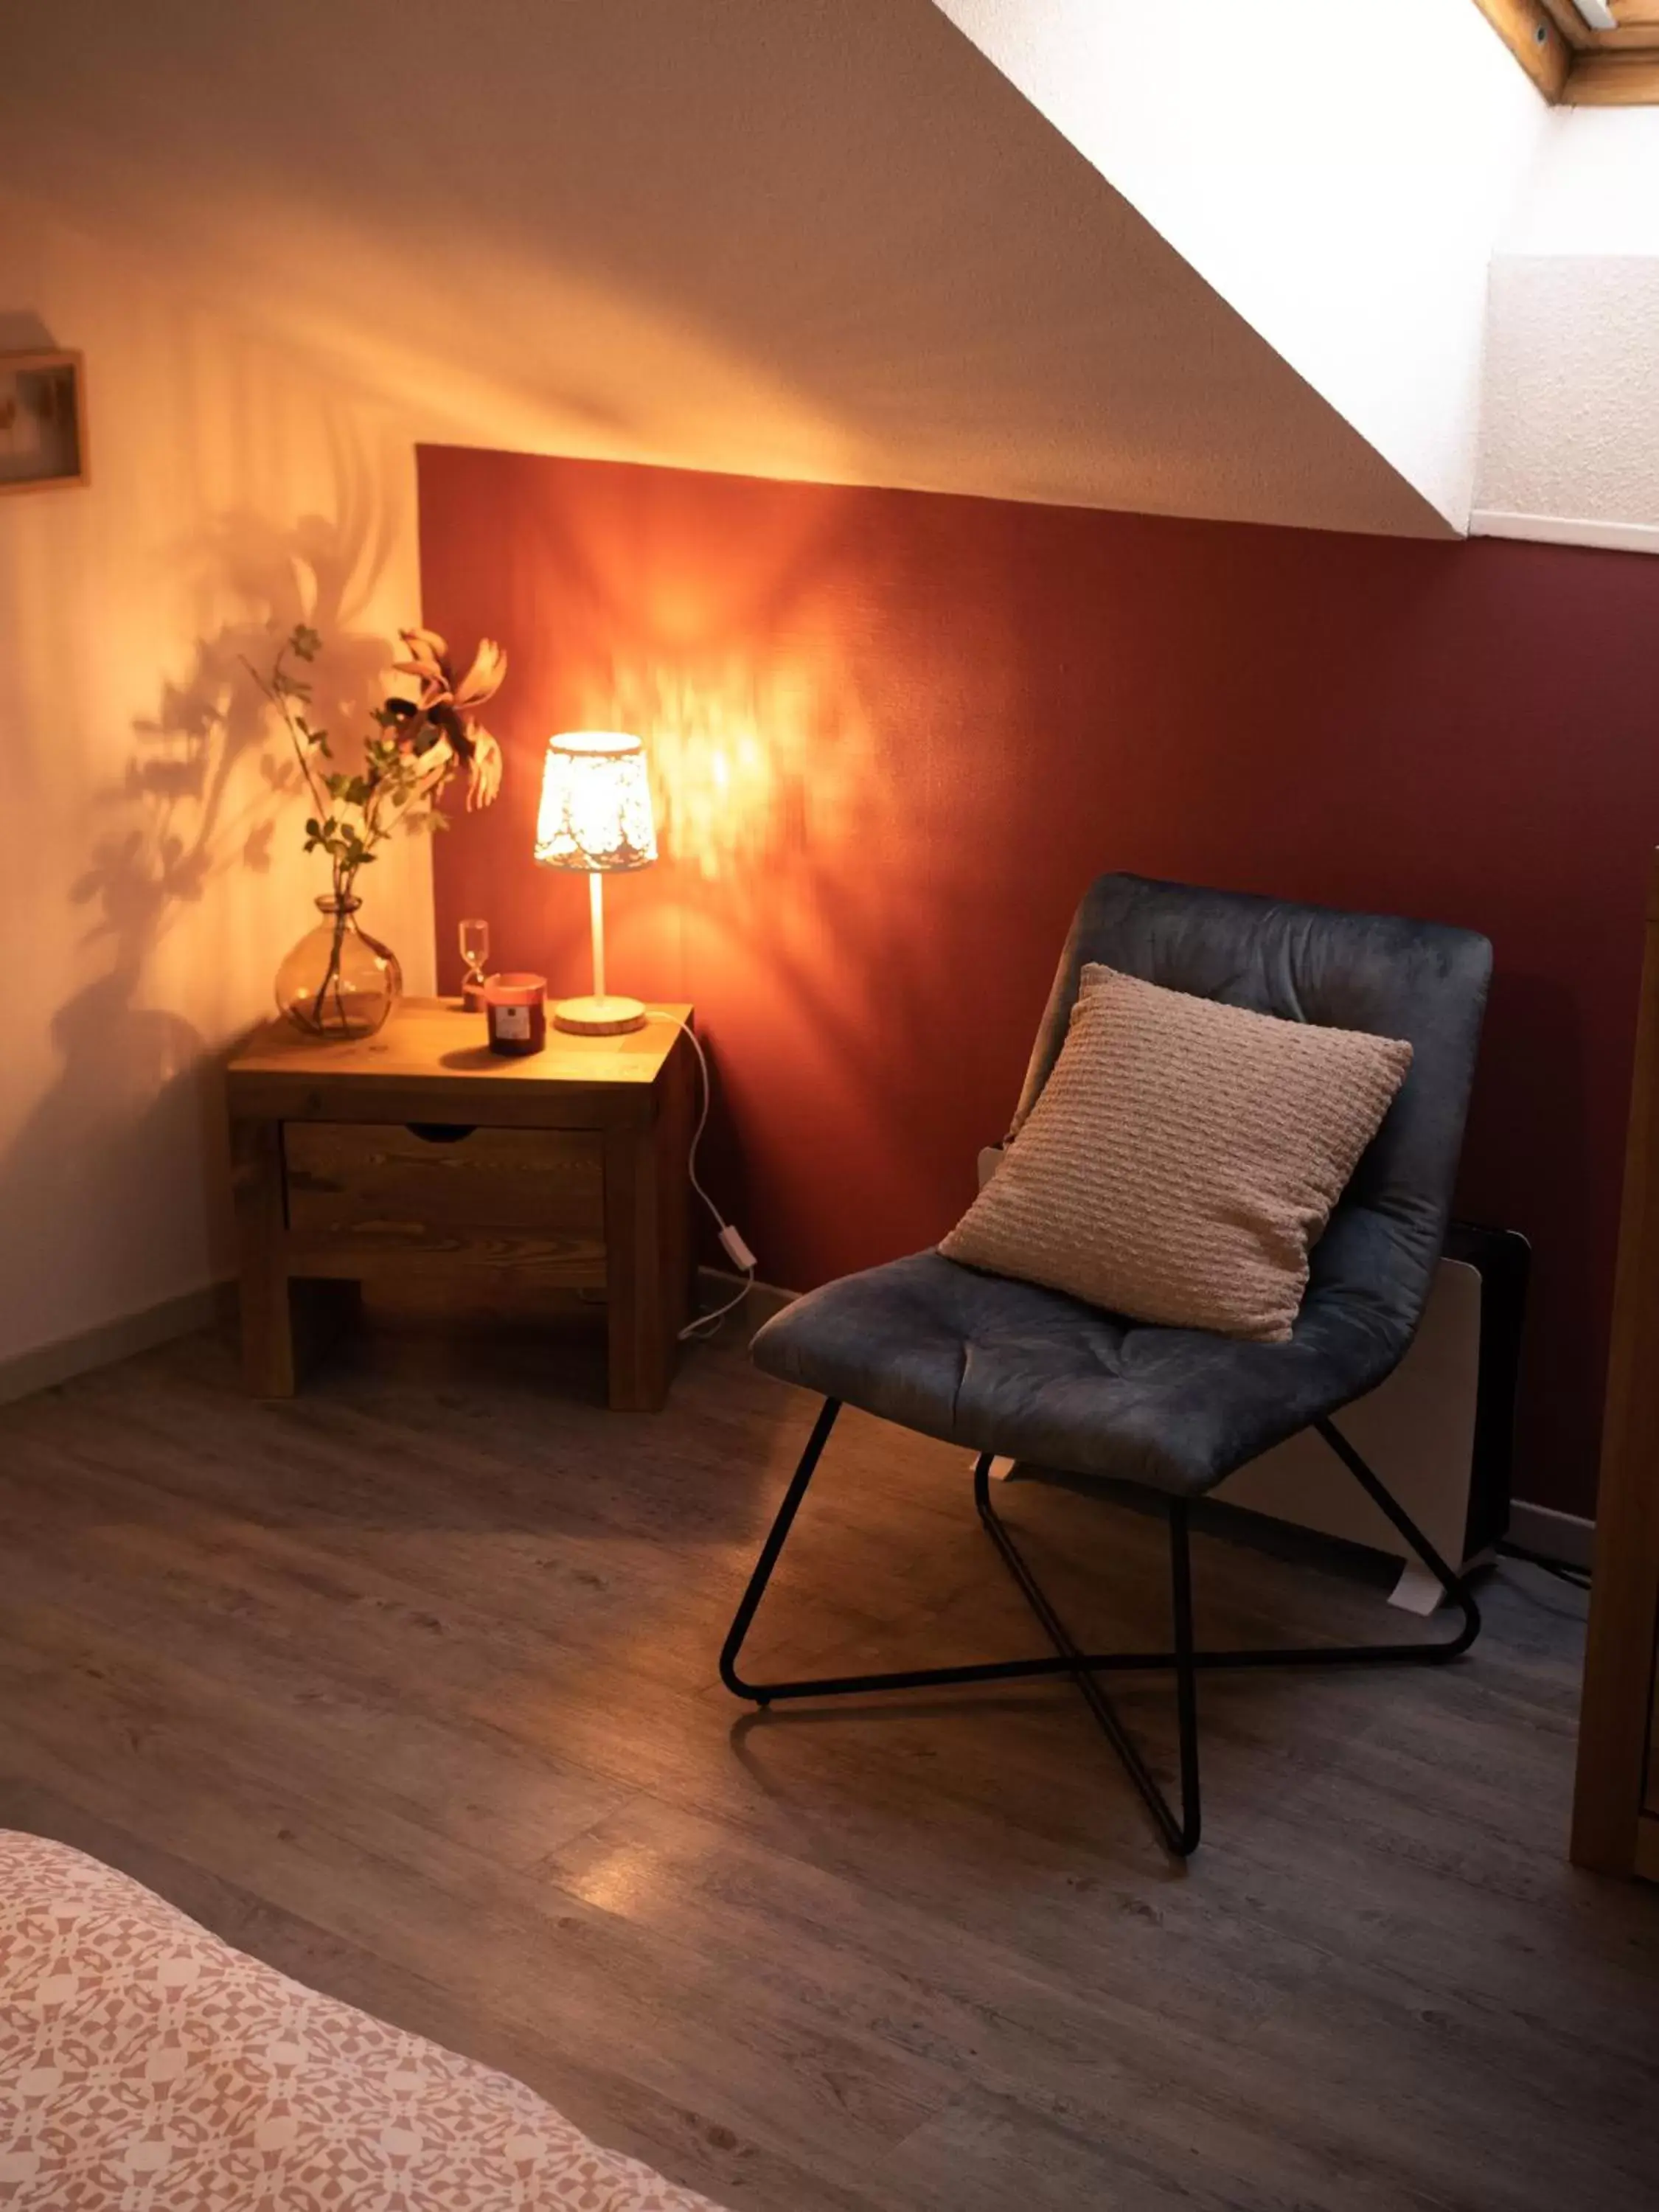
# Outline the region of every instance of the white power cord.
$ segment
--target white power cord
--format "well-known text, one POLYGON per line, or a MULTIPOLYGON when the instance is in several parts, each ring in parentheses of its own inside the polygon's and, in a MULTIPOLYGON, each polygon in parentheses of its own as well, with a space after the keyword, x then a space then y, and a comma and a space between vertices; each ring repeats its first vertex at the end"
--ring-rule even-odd
POLYGON ((678 1332, 679 1340, 699 1340, 714 1334, 724 1319, 744 1303, 755 1285, 757 1261, 736 1227, 728 1222, 701 1181, 697 1170, 698 1151, 710 1111, 711 1077, 705 1049, 695 1030, 677 1016, 655 1009, 647 1011, 647 1019, 670 1022, 682 1031, 696 1053, 701 1079, 701 1105, 688 1152, 688 1176, 690 1185, 715 1223, 721 1247, 745 1278, 739 1290, 726 1304, 690 1321, 678 1332))

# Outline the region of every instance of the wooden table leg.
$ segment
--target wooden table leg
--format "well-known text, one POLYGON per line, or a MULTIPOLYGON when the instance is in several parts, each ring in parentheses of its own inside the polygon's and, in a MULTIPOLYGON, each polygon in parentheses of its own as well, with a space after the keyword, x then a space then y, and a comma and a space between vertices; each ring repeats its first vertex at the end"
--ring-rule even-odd
POLYGON ((245 1381, 250 1394, 265 1397, 290 1397, 295 1393, 296 1379, 292 1317, 285 1255, 281 1123, 273 1121, 237 1119, 231 1124, 233 1185, 240 1255, 240 1321, 245 1381))
POLYGON ((665 1401, 673 1349, 667 1340, 657 1244, 657 1177, 652 1127, 617 1126, 606 1130, 605 1144, 605 1183, 609 1403, 614 1410, 659 1410, 665 1401))
POLYGON ((656 1411, 665 1404, 680 1349, 679 1333, 691 1309, 692 1252, 687 1158, 693 1115, 692 1049, 680 1038, 663 1073, 650 1121, 607 1129, 605 1143, 605 1196, 607 1262, 609 1402, 613 1409, 656 1411))

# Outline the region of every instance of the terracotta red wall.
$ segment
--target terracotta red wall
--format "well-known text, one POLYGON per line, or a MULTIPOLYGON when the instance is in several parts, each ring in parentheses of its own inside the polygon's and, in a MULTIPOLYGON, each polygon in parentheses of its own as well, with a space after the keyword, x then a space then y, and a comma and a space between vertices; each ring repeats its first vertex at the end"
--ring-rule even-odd
POLYGON ((540 750, 555 728, 622 726, 647 738, 663 787, 665 862, 609 886, 612 987, 696 1001, 722 1091, 709 1170, 774 1281, 800 1287, 934 1240, 972 1192, 975 1148, 1005 1127, 1072 907, 1091 876, 1109 867, 1462 923, 1493 938, 1498 969, 1458 1201, 1469 1217, 1522 1229, 1536 1248, 1519 1493, 1570 1510, 1590 1510, 1646 871, 1659 829, 1659 560, 1517 544, 1389 541, 428 447, 419 457, 425 620, 460 643, 500 635, 513 668, 490 718, 509 750, 504 800, 436 845, 440 976, 454 987, 456 919, 482 912, 495 927, 495 964, 544 968, 557 989, 586 988, 586 887, 531 862, 540 750))

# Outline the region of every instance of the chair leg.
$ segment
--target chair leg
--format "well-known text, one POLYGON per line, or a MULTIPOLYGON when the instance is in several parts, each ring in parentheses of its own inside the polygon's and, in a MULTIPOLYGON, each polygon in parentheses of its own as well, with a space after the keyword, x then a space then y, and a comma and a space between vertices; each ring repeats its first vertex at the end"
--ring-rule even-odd
POLYGON ((1169 1510, 1174 1650, 1164 1659, 1176 1672, 1182 1796, 1182 1811, 1177 1816, 1095 1675, 1105 1669, 1099 1658, 1082 1652, 990 1503, 989 1482, 992 1455, 981 1455, 975 1468, 975 1502, 981 1522, 1038 1621, 1065 1662, 1068 1672, 1148 1808, 1170 1852, 1179 1858, 1189 1856, 1200 1840, 1200 1818, 1194 1640, 1187 1504, 1172 1498, 1169 1510))
POLYGON ((722 1682, 735 1695, 751 1698, 763 1707, 770 1700, 771 1691, 745 1683, 736 1673, 736 1661, 839 1412, 841 1401, 826 1397, 742 1598, 718 1662, 722 1682))
POLYGON ((1176 1699, 1182 1812, 1182 1840, 1172 1847, 1179 1856, 1188 1856, 1200 1841, 1201 1826, 1194 1626, 1187 1504, 1176 1498, 1170 1504, 1171 1597, 1176 1659, 1176 1699))
POLYGON ((750 1683, 738 1673, 738 1658, 840 1409, 840 1401, 825 1400, 737 1610, 720 1655, 718 1668, 723 1683, 733 1694, 763 1707, 775 1700, 963 1684, 1066 1674, 1072 1663, 1064 1657, 991 1662, 965 1666, 760 1683, 750 1683))
POLYGON ((1321 1418, 1312 1425, 1434 1577, 1463 1615, 1461 1627, 1452 1638, 1434 1644, 1372 1647, 1376 1655, 1419 1652, 1429 1655, 1426 1663, 1439 1663, 1458 1656, 1468 1650, 1480 1632, 1481 1618, 1474 1599, 1462 1575, 1450 1568, 1421 1530, 1413 1522, 1358 1452, 1328 1418, 1321 1418))
POLYGON ((1190 1855, 1200 1838, 1200 1799, 1195 1680, 1199 1671, 1378 1663, 1436 1664, 1456 1658, 1470 1647, 1480 1630, 1480 1611, 1462 1577, 1449 1566, 1349 1441, 1325 1418, 1312 1425, 1459 1607, 1463 1619, 1455 1636, 1439 1642, 1201 1650, 1194 1644, 1187 1500, 1171 1498, 1169 1509, 1173 1648, 1168 1650, 1089 1654, 1078 1645, 990 1502, 991 1453, 981 1454, 974 1470, 975 1506, 982 1524, 1054 1648, 1053 1656, 751 1684, 738 1673, 737 1660, 840 1410, 839 1401, 826 1399, 739 1604, 720 1657, 720 1679, 733 1694, 763 1707, 775 1701, 1068 1676, 1074 1681, 1152 1815, 1168 1850, 1180 1858, 1190 1855), (1095 1677, 1107 1672, 1171 1672, 1176 1681, 1181 1808, 1177 1815, 1095 1677))

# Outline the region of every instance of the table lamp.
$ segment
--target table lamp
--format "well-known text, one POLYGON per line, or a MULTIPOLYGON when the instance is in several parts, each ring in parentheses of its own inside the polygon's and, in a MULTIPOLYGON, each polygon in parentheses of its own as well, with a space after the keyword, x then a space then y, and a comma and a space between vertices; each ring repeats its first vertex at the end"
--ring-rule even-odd
POLYGON ((542 866, 588 872, 593 978, 592 995, 556 1002, 552 1017, 559 1030, 589 1036, 617 1035, 643 1026, 647 1013, 639 1000, 607 995, 605 969, 603 878, 607 872, 636 870, 657 860, 654 825, 643 746, 637 737, 614 732, 580 731, 557 734, 548 741, 537 826, 535 859, 542 866))

